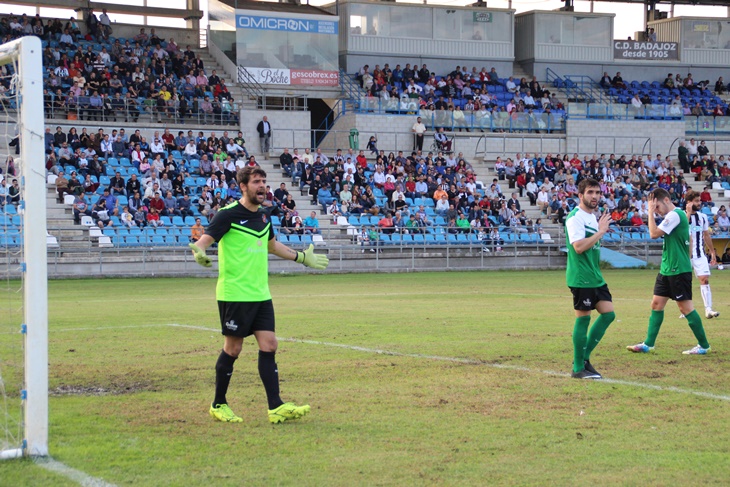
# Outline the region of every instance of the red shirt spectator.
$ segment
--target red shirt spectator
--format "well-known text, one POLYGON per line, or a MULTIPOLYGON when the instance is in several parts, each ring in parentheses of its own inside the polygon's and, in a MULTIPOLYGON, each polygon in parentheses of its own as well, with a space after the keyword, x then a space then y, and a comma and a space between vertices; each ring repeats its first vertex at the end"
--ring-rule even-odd
POLYGON ((360 151, 360 152, 356 159, 358 165, 364 169, 367 169, 367 159, 364 154, 364 151, 360 151))
POLYGON ((707 203, 712 202, 712 197, 707 187, 705 187, 703 191, 702 191, 700 195, 700 199, 702 203, 707 203))
POLYGON ((160 220, 159 214, 154 209, 150 209, 152 210, 147 214, 147 220, 148 222, 152 222, 154 221, 159 222, 160 220))
POLYGON ((158 194, 157 194, 150 200, 149 205, 151 210, 153 208, 157 210, 157 212, 161 212, 165 209, 165 205, 163 200, 160 198, 158 194))

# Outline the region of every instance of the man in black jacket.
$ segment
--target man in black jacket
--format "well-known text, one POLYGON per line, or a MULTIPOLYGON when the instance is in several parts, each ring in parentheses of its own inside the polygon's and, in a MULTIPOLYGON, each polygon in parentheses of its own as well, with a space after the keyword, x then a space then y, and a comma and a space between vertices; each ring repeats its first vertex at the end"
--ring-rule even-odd
POLYGON ((259 122, 257 126, 257 131, 259 135, 260 141, 260 148, 266 160, 268 157, 270 146, 270 141, 272 133, 272 129, 271 125, 268 121, 267 116, 264 116, 262 121, 259 122))

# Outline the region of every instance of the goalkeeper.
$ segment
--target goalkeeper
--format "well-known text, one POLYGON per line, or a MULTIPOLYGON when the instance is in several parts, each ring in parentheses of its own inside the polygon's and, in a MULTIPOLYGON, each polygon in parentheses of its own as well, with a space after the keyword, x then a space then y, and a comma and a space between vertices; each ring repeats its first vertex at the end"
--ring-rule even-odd
POLYGON ((326 256, 314 253, 312 245, 304 252, 296 251, 277 241, 268 214, 260 206, 266 196, 266 173, 260 167, 246 167, 237 172, 237 181, 243 195, 239 200, 221 209, 215 216, 200 239, 190 245, 198 264, 209 267, 213 264, 204 251, 217 240, 219 272, 216 291, 224 344, 216 364, 216 378, 215 397, 209 411, 214 419, 225 422, 242 422, 241 418, 235 415, 228 405, 226 395, 235 362, 241 351, 244 338, 253 334, 259 345, 258 370, 267 395, 269 420, 274 423, 300 418, 309 412, 310 405, 297 406, 293 403, 285 403, 280 399, 278 369, 275 358, 277 348, 274 311, 268 283, 268 253, 317 269, 325 269, 329 263, 326 256))

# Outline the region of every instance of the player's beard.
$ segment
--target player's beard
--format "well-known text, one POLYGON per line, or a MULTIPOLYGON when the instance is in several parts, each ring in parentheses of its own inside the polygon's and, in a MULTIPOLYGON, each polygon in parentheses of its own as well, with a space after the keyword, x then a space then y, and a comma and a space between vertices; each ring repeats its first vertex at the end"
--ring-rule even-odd
POLYGON ((247 189, 245 195, 246 193, 246 199, 251 203, 257 205, 261 205, 265 199, 266 194, 265 191, 260 192, 256 189, 247 189))
POLYGON ((694 213, 699 212, 701 207, 701 205, 699 204, 692 204, 691 206, 693 214, 694 213))
POLYGON ((588 208, 592 210, 595 210, 598 206, 598 202, 597 198, 595 202, 594 202, 590 199, 586 197, 585 196, 582 200, 584 205, 588 208))

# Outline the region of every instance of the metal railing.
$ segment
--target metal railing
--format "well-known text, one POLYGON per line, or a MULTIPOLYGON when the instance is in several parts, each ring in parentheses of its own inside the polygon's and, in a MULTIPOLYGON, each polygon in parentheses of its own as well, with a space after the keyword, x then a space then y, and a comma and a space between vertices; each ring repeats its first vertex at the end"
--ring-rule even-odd
POLYGON ((123 107, 115 108, 103 107, 95 107, 79 103, 63 106, 58 106, 50 99, 44 105, 44 114, 46 119, 63 119, 71 121, 77 120, 82 121, 115 121, 136 122, 142 119, 148 119, 150 123, 188 124, 190 123, 220 125, 239 127, 239 116, 240 108, 238 103, 232 103, 232 110, 218 113, 212 112, 206 112, 193 106, 183 111, 177 106, 171 106, 159 107, 155 104, 140 103, 136 100, 132 103, 125 103, 123 107))
MULTIPOLYGON (((275 152, 288 148, 299 148, 301 156, 303 148, 309 147, 310 140, 321 141, 318 146, 333 153, 337 148, 347 152, 348 147, 356 151, 366 149, 367 138, 359 139, 352 145, 351 130, 326 130, 290 129, 278 129, 271 141, 271 150, 275 152)), ((408 153, 414 148, 414 134, 410 132, 399 132, 389 131, 381 133, 375 132, 367 133, 368 138, 371 134, 378 139, 378 149, 384 151, 386 155, 392 152, 396 153, 401 150, 408 153)), ((424 153, 438 151, 432 135, 426 134, 423 147, 424 153)), ((452 138, 449 133, 453 151, 459 153, 459 137, 452 138)), ((366 150, 366 154, 370 154, 370 150, 366 150)))
POLYGON ((574 119, 607 119, 630 120, 680 120, 684 118, 682 107, 672 105, 660 104, 650 104, 639 107, 635 107, 630 104, 614 103, 588 103, 572 102, 567 105, 566 117, 574 119))
POLYGON ((360 87, 359 83, 354 80, 344 69, 340 69, 339 77, 341 90, 342 90, 342 95, 345 99, 353 101, 357 100, 365 96, 365 91, 360 87))
POLYGON ((550 68, 546 68, 546 78, 548 85, 562 91, 566 96, 568 101, 574 100, 577 101, 590 102, 594 99, 587 93, 576 83, 566 77, 561 77, 550 68))
POLYGON ((517 132, 526 133, 552 133, 565 131, 565 120, 562 113, 539 112, 517 112, 509 113, 503 110, 496 111, 482 110, 478 111, 454 110, 420 110, 418 113, 427 128, 434 131, 442 127, 447 131, 468 130, 487 132, 513 133, 517 132))
POLYGON ((237 81, 242 89, 244 96, 247 96, 252 99, 262 100, 265 109, 266 101, 266 96, 264 88, 246 68, 242 66, 237 66, 237 81))
POLYGON ((590 76, 582 75, 564 75, 566 82, 569 81, 589 97, 588 98, 598 103, 606 103, 610 101, 601 87, 590 76))
POLYGON ((718 135, 730 136, 730 117, 724 116, 684 116, 686 134, 706 137, 710 137, 718 135))

